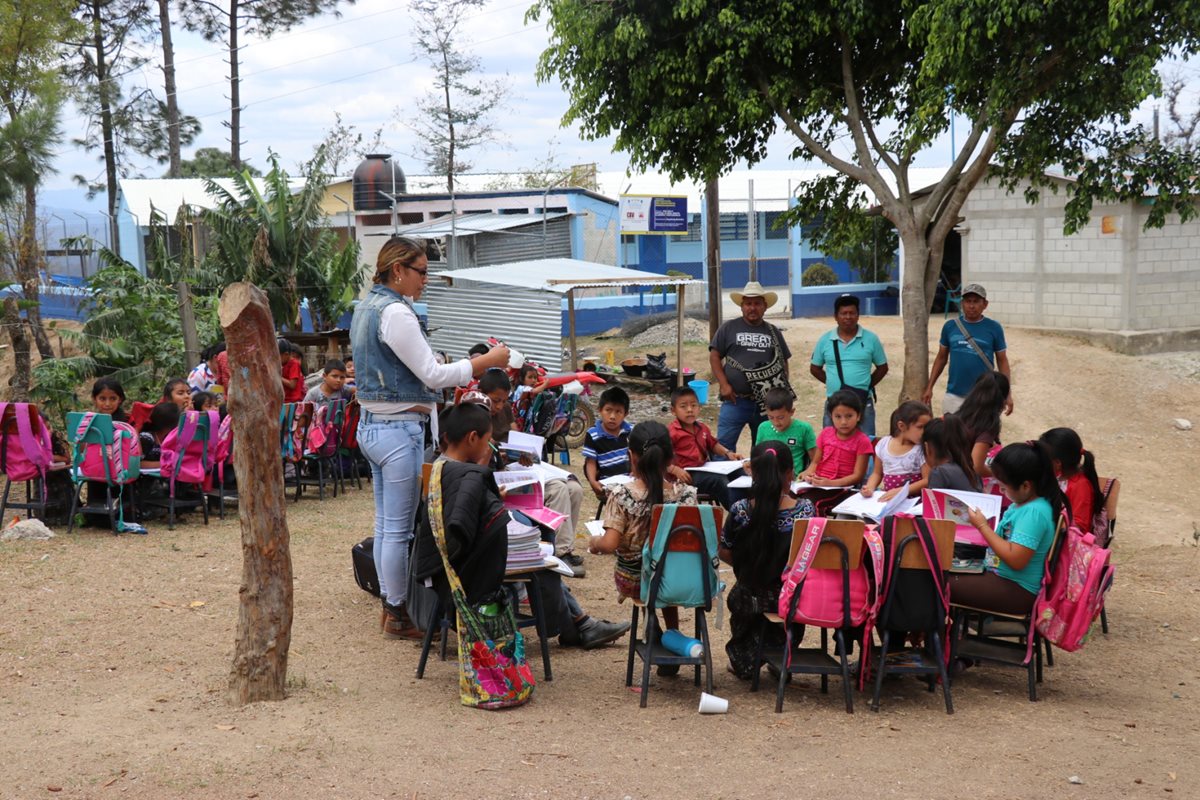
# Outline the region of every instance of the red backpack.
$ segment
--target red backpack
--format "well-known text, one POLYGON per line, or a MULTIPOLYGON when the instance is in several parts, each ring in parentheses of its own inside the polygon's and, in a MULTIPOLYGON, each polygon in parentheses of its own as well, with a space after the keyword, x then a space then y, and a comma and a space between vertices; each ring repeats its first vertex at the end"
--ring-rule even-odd
POLYGON ((2 402, 0 406, 0 470, 13 482, 27 481, 40 476, 44 488, 46 475, 53 457, 50 435, 47 426, 43 423, 35 405, 26 403, 12 403, 2 402))
POLYGON ((1103 609, 1104 599, 1113 582, 1114 568, 1110 563, 1111 551, 1097 545, 1093 534, 1084 534, 1074 524, 1067 529, 1064 543, 1052 568, 1043 579, 1043 586, 1035 603, 1034 619, 1038 632, 1054 645, 1071 653, 1080 649, 1086 641, 1095 622, 1103 609))
POLYGON ((347 450, 357 449, 357 431, 360 419, 361 407, 355 398, 347 404, 342 422, 339 439, 341 448, 347 450))

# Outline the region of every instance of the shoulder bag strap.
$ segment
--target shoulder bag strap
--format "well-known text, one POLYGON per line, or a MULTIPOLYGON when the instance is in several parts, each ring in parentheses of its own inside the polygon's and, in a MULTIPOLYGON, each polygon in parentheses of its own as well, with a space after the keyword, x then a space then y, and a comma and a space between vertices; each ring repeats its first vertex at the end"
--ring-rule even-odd
POLYGON ((792 564, 785 569, 783 581, 785 591, 789 589, 794 593, 803 581, 820 545, 827 520, 821 517, 809 518, 803 542, 792 564))
POLYGON ((459 622, 466 627, 474 641, 486 641, 488 637, 477 617, 468 604, 464 588, 459 577, 449 562, 445 534, 444 511, 442 487, 442 475, 445 462, 439 461, 434 463, 430 478, 427 513, 434 538, 449 583, 459 622))
POLYGON ((995 365, 988 359, 973 337, 968 331, 962 321, 961 317, 955 317, 954 321, 956 325, 976 354, 989 370, 993 370, 995 365))
POLYGON ((842 388, 846 388, 846 382, 844 377, 840 353, 839 341, 835 334, 832 339, 837 374, 842 388))

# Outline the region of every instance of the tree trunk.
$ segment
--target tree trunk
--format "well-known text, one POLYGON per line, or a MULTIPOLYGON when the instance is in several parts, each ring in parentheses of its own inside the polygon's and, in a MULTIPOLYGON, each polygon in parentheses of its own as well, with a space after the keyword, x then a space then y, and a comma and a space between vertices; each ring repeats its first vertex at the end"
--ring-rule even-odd
POLYGON ((168 140, 168 171, 166 177, 175 178, 180 177, 181 145, 180 121, 177 95, 169 0, 158 0, 163 56, 164 87, 166 98, 166 116, 168 140))
POLYGON ((284 698, 293 609, 293 584, 279 442, 282 387, 278 377, 281 370, 272 318, 265 294, 252 284, 241 282, 226 287, 219 303, 219 318, 226 337, 230 362, 229 411, 234 421, 234 462, 238 481, 243 567, 235 650, 229 683, 229 697, 235 705, 284 698))
POLYGON ((98 0, 92 0, 92 31, 96 62, 97 97, 99 102, 102 133, 102 144, 106 178, 107 215, 110 220, 112 251, 120 253, 119 228, 116 223, 118 182, 112 109, 113 86, 109 74, 106 55, 103 20, 107 4, 98 0))
POLYGON ((40 249, 36 234, 37 204, 36 185, 31 183, 24 187, 25 199, 25 206, 18 249, 17 264, 18 278, 22 286, 26 323, 42 359, 54 359, 54 353, 47 335, 42 326, 40 316, 40 296, 39 269, 41 262, 40 249))
POLYGON ((31 376, 31 362, 29 344, 25 326, 21 319, 16 299, 10 296, 3 300, 3 320, 14 355, 14 371, 9 383, 11 390, 10 399, 14 402, 28 402, 30 394, 31 376))
POLYGON ((242 167, 240 152, 240 83, 238 29, 239 21, 238 16, 239 0, 230 0, 229 23, 230 102, 231 106, 230 123, 231 161, 235 169, 240 171, 242 167))
POLYGON ((903 337, 905 354, 903 379, 898 402, 910 399, 920 399, 929 377, 929 358, 928 325, 932 292, 927 291, 927 271, 930 265, 931 253, 923 232, 908 228, 901 228, 899 232, 903 247, 903 267, 901 293, 903 320, 903 337))

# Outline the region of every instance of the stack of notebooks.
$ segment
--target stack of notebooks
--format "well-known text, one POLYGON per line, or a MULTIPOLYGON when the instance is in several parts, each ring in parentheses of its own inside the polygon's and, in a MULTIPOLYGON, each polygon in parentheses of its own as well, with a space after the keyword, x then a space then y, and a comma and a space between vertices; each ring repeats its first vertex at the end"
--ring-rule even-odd
POLYGON ((508 524, 508 549, 506 567, 506 572, 526 570, 543 566, 545 562, 540 546, 540 529, 536 526, 532 526, 511 518, 508 524))

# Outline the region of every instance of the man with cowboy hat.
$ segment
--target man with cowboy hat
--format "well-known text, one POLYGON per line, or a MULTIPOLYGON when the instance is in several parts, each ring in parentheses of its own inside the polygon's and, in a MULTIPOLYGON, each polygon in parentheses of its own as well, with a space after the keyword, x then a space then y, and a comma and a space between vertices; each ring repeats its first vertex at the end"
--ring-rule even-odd
POLYGON ((727 321, 719 328, 710 345, 710 365, 718 382, 722 405, 719 416, 717 438, 725 448, 735 452, 743 426, 749 425, 753 436, 766 417, 762 400, 770 388, 786 388, 794 394, 788 378, 788 361, 792 355, 779 329, 764 320, 765 311, 778 301, 777 294, 767 291, 756 281, 751 281, 739 292, 731 292, 731 299, 741 307, 741 317, 727 321))

